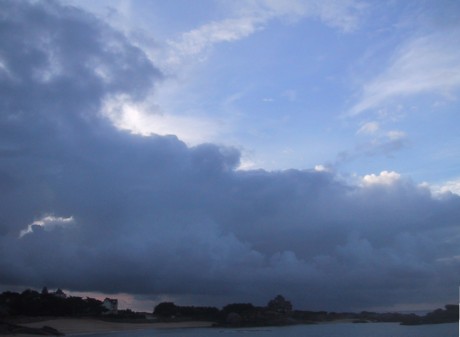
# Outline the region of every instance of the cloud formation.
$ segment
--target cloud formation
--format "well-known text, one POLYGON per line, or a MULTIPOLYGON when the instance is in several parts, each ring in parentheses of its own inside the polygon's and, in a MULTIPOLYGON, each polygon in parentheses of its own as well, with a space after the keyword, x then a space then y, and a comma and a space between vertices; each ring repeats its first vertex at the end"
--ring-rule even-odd
POLYGON ((42 230, 42 229, 50 231, 55 229, 58 227, 65 227, 74 224, 74 219, 72 216, 67 218, 63 217, 56 217, 52 215, 47 215, 27 226, 27 228, 21 231, 18 238, 22 238, 23 236, 38 230, 42 230))
POLYGON ((208 144, 189 147, 175 136, 137 136, 118 130, 102 111, 107 98, 125 95, 132 101, 141 100, 163 76, 141 50, 133 46, 122 36, 83 11, 53 2, 4 2, 0 33, 0 157, 0 279, 4 284, 57 287, 78 291, 121 292, 149 296, 167 295, 180 301, 186 299, 216 304, 243 300, 263 304, 276 293, 283 293, 299 308, 342 310, 409 303, 449 302, 457 298, 459 270, 459 241, 460 197, 450 193, 435 198, 428 188, 419 186, 394 172, 366 176, 355 183, 346 182, 328 170, 237 171, 241 156, 237 149, 208 144))
POLYGON ((343 151, 339 152, 333 165, 335 167, 348 162, 367 157, 373 157, 383 155, 387 157, 391 157, 396 152, 406 147, 408 142, 406 133, 402 131, 396 130, 385 131, 380 129, 380 125, 375 122, 368 122, 361 126, 356 133, 359 136, 367 136, 371 138, 360 142, 351 150, 343 151))
POLYGON ((268 0, 259 0, 255 1, 249 0, 230 5, 232 12, 236 12, 235 16, 219 21, 215 21, 204 25, 182 34, 180 38, 169 42, 170 50, 167 62, 170 66, 180 64, 184 58, 189 60, 191 55, 195 57, 201 54, 217 43, 236 41, 247 37, 262 29, 267 22, 274 19, 298 20, 307 17, 318 18, 326 24, 344 31, 351 31, 356 28, 359 18, 365 7, 360 1, 350 0, 340 2, 332 1, 289 0, 281 2, 268 0))
POLYGON ((352 116, 360 114, 370 110, 380 108, 398 98, 411 96, 419 94, 433 94, 449 96, 456 92, 460 86, 460 52, 457 47, 460 35, 457 27, 450 28, 436 33, 424 35, 411 39, 402 46, 388 68, 363 87, 361 97, 348 113, 352 116))

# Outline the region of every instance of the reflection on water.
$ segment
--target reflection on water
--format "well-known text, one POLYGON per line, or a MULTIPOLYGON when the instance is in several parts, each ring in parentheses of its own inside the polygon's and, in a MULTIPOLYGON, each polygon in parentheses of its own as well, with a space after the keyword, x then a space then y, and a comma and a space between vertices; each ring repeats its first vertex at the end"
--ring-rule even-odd
POLYGON ((336 324, 300 325, 284 327, 262 328, 225 329, 217 328, 172 329, 156 329, 139 331, 110 333, 90 334, 86 334, 85 337, 119 337, 123 336, 130 337, 224 337, 229 335, 234 336, 269 337, 459 337, 458 323, 454 323, 433 325, 409 326, 402 326, 396 323, 372 323, 362 324, 338 323, 336 324))

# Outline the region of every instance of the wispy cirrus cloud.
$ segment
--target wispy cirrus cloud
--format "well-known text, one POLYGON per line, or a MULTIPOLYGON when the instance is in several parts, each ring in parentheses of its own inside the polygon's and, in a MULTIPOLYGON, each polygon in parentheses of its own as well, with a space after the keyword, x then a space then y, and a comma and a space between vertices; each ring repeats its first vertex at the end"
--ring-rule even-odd
POLYGON ((369 122, 365 123, 360 127, 356 133, 359 134, 373 134, 377 132, 380 128, 379 123, 374 121, 375 122, 369 122))
POLYGON ((414 95, 430 93, 447 96, 454 94, 460 87, 460 48, 460 29, 456 28, 446 32, 444 31, 415 38, 403 45, 388 68, 368 83, 363 86, 361 96, 357 102, 347 114, 353 116, 363 113, 367 111, 380 108, 396 99, 414 95))
POLYGON ((324 1, 320 2, 307 0, 291 0, 282 2, 269 0, 262 0, 256 1, 249 0, 240 2, 229 11, 234 12, 228 18, 218 21, 213 21, 181 34, 177 39, 173 39, 168 42, 169 49, 166 64, 170 66, 176 66, 192 56, 195 57, 205 52, 214 45, 219 43, 236 41, 248 37, 258 31, 263 30, 265 25, 271 20, 285 18, 290 21, 306 18, 318 18, 327 25, 334 27, 346 32, 354 30, 357 26, 361 15, 366 7, 361 1, 349 0, 340 2, 334 1, 324 1))
POLYGON ((215 21, 184 33, 176 40, 169 41, 169 56, 166 63, 174 65, 180 64, 183 58, 197 55, 205 51, 211 46, 217 43, 235 41, 246 37, 252 34, 260 28, 265 19, 261 17, 252 16, 237 18, 231 18, 220 21, 215 21))

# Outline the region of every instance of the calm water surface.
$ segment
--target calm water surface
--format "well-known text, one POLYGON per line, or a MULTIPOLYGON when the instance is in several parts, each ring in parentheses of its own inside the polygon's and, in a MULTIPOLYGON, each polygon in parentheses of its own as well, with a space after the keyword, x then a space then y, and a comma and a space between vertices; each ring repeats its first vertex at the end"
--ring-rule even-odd
POLYGON ((402 326, 396 323, 374 323, 362 324, 338 323, 336 324, 302 325, 285 327, 261 328, 237 329, 204 328, 186 329, 156 329, 139 331, 110 333, 89 334, 84 337, 119 337, 123 336, 130 337, 241 337, 330 337, 459 337, 459 325, 456 323, 432 325, 410 326, 402 326))

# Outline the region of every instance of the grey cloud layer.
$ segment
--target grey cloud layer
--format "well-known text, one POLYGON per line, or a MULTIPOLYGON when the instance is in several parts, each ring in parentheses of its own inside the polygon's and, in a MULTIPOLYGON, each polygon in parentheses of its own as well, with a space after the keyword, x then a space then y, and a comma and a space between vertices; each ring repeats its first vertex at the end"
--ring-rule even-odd
POLYGON ((333 173, 295 170, 279 172, 253 171, 236 171, 240 154, 235 149, 206 144, 190 148, 175 137, 141 137, 118 131, 100 112, 104 98, 122 94, 139 101, 163 76, 140 50, 133 46, 121 35, 82 11, 50 2, 1 2, 0 34, 0 279, 3 284, 58 287, 69 289, 154 295, 167 294, 181 298, 217 298, 229 301, 241 299, 263 303, 277 293, 283 293, 299 307, 342 309, 401 303, 452 301, 457 298, 460 254, 459 244, 460 198, 454 194, 434 199, 429 191, 405 179, 398 179, 390 184, 353 185, 339 180, 333 173), (36 224, 20 239, 19 232, 48 215, 50 226, 36 224))

